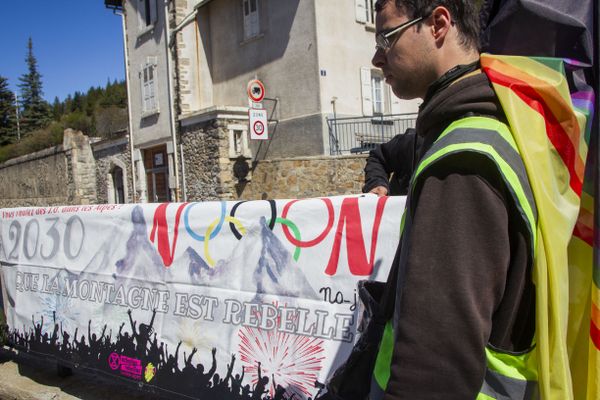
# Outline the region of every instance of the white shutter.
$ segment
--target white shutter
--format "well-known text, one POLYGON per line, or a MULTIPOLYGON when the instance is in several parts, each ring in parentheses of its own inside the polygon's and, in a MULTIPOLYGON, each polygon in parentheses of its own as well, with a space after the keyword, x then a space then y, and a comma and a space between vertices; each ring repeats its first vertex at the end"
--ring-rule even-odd
POLYGON ((370 67, 361 67, 360 71, 361 83, 362 107, 363 115, 369 116, 373 115, 372 87, 371 84, 371 71, 370 67))
POLYGON ((362 23, 366 23, 367 21, 367 15, 366 0, 355 0, 355 9, 356 21, 362 23))
POLYGON ((142 64, 141 66, 140 64, 140 85, 141 95, 140 97, 142 105, 142 112, 146 112, 146 81, 147 71, 145 71, 146 66, 142 64))

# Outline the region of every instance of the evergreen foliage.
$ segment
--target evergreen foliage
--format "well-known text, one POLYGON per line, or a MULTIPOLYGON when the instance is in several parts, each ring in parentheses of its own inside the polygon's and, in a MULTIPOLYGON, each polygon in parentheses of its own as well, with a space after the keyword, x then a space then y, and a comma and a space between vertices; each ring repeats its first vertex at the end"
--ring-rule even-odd
MULTIPOLYGON (((17 143, 16 135, 12 144, 0 143, 0 162, 25 154, 41 150, 61 143, 64 130, 68 128, 83 131, 86 135, 104 138, 111 138, 116 134, 127 130, 128 122, 126 89, 125 82, 108 81, 105 87, 91 87, 86 93, 76 92, 72 95, 68 95, 64 101, 55 98, 51 106, 49 106, 51 120, 45 127, 32 131, 17 143)), ((14 102, 12 108, 14 116, 14 102)))
POLYGON ((7 78, 0 76, 0 147, 11 143, 16 140, 17 136, 16 119, 16 111, 14 93, 9 89, 7 78))
POLYGON ((43 99, 42 76, 38 70, 37 61, 33 53, 33 46, 31 36, 28 42, 28 48, 26 60, 28 71, 19 78, 20 82, 19 86, 21 93, 21 104, 22 109, 21 124, 22 132, 26 134, 32 131, 45 127, 51 121, 50 108, 47 102, 43 99))

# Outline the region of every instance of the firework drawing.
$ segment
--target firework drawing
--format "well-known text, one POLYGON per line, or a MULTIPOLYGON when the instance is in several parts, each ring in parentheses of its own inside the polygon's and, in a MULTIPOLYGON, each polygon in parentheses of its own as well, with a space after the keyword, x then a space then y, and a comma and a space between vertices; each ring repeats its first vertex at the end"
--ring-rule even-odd
POLYGON ((278 386, 285 388, 289 397, 294 394, 299 398, 304 399, 314 391, 319 372, 322 368, 321 364, 324 359, 323 340, 295 334, 249 327, 243 327, 238 334, 240 340, 239 351, 240 359, 244 364, 245 370, 254 386, 259 378, 258 364, 260 361, 261 376, 269 378, 269 394, 272 399, 278 386))

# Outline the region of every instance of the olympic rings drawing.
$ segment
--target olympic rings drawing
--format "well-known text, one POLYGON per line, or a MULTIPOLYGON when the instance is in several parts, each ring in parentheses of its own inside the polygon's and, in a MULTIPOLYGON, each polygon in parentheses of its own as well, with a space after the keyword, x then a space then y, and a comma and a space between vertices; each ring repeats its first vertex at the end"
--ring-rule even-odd
MULTIPOLYGON (((276 222, 281 224, 285 226, 289 226, 297 239, 299 240, 301 239, 300 232, 297 226, 291 221, 287 219, 278 217, 277 219, 276 217, 276 222)), ((295 261, 298 261, 298 259, 300 255, 301 248, 297 246, 296 247, 293 257, 295 261)))
MULTIPOLYGON (((312 247, 320 243, 328 234, 333 226, 334 220, 334 210, 333 205, 330 199, 326 198, 319 198, 327 205, 328 215, 328 220, 327 225, 324 231, 314 239, 309 241, 302 241, 291 236, 287 225, 283 224, 282 228, 285 236, 288 241, 294 245, 298 247, 312 247)), ((284 207, 282 214, 282 219, 287 219, 287 215, 290 208, 293 204, 301 200, 302 199, 296 199, 287 203, 284 207)))
MULTIPOLYGON (((269 228, 272 232, 276 221, 277 215, 276 204, 274 200, 266 200, 269 202, 271 213, 271 217, 269 221, 269 228)), ((238 207, 242 204, 248 201, 242 201, 235 204, 232 208, 230 212, 230 217, 235 218, 235 213, 238 207)), ((242 236, 237 230, 234 224, 230 222, 230 228, 232 232, 239 241, 242 236)))
MULTIPOLYGON (((189 211, 196 205, 201 203, 191 203, 186 209, 184 215, 184 224, 187 232, 195 239, 202 242, 205 241, 205 236, 197 235, 192 229, 189 224, 189 211)), ((214 239, 221 229, 223 223, 225 219, 226 209, 226 202, 222 201, 221 204, 221 214, 218 223, 217 227, 212 232, 209 237, 209 239, 214 239)))
MULTIPOLYGON (((296 247, 293 256, 294 261, 298 261, 302 247, 311 247, 320 243, 328 234, 333 226, 334 218, 334 214, 333 205, 330 199, 325 198, 321 198, 327 207, 328 217, 328 221, 325 230, 314 239, 309 241, 302 241, 300 231, 296 225, 286 217, 292 204, 300 200, 299 199, 293 200, 287 203, 284 207, 281 217, 277 217, 277 212, 275 200, 268 200, 270 206, 271 216, 267 224, 270 230, 272 231, 276 223, 280 223, 285 236, 288 241, 296 247)), ((226 201, 221 202, 221 212, 219 217, 214 219, 207 228, 203 236, 193 231, 189 223, 189 212, 193 206, 201 203, 191 203, 186 209, 184 213, 184 223, 187 231, 191 237, 204 243, 203 247, 205 259, 210 267, 215 267, 215 262, 210 253, 209 244, 210 240, 215 238, 221 230, 224 222, 228 222, 232 233, 239 241, 246 233, 246 229, 241 221, 234 216, 239 206, 248 201, 242 201, 235 204, 232 208, 229 216, 226 216, 226 201)))
MULTIPOLYGON (((209 248, 209 239, 204 242, 204 252, 206 260, 209 266, 214 267, 215 262, 210 255, 209 248)), ((205 235, 212 239, 212 232, 218 222, 218 228, 223 224, 223 219, 215 219, 208 227, 206 231, 205 235)), ((246 232, 246 230, 242 223, 237 219, 229 216, 224 218, 225 221, 230 222, 230 224, 235 224, 240 230, 244 235, 246 232)))

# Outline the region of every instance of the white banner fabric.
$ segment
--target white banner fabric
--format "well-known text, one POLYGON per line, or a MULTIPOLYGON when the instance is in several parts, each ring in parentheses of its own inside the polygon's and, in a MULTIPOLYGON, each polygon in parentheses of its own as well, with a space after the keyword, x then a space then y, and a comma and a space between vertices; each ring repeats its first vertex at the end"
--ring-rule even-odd
POLYGON ((93 369, 143 385, 194 398, 257 398, 303 399, 314 398, 331 372, 347 357, 356 338, 359 310, 356 285, 361 278, 385 281, 397 247, 405 198, 368 195, 295 200, 71 206, 0 209, 0 259, 3 297, 11 345, 56 358, 71 365, 93 369))

